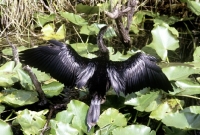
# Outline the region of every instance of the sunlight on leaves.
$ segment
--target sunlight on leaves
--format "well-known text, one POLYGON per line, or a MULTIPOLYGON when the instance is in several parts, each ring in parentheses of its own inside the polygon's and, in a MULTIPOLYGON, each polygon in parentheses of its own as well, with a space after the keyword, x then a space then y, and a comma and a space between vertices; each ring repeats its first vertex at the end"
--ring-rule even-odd
POLYGON ((97 56, 89 52, 93 52, 98 50, 98 46, 96 45, 94 45, 90 43, 73 43, 75 44, 71 44, 71 47, 76 50, 77 53, 78 51, 78 54, 84 57, 89 58, 93 58, 97 57, 97 56))
POLYGON ((162 102, 156 109, 152 111, 149 117, 154 119, 159 120, 163 119, 165 116, 170 114, 171 113, 176 112, 176 111, 181 109, 180 105, 183 106, 183 101, 176 99, 170 99, 166 100, 163 104, 162 102))
POLYGON ((170 114, 163 118, 162 121, 166 126, 169 126, 177 128, 190 130, 193 129, 200 130, 200 118, 199 107, 193 107, 191 112, 190 110, 190 107, 188 108, 187 108, 181 111, 176 113, 170 114))
POLYGON ((34 90, 35 88, 35 86, 34 86, 30 77, 24 70, 20 69, 19 70, 18 68, 17 73, 19 77, 20 83, 23 88, 27 90, 34 90))
POLYGON ((27 109, 26 109, 22 111, 18 111, 17 113, 17 117, 15 121, 17 123, 19 123, 22 128, 23 133, 26 134, 30 135, 33 134, 39 134, 42 130, 42 129, 44 126, 46 122, 46 117, 43 115, 47 114, 48 110, 43 110, 39 112, 31 111, 27 109))
POLYGON ((167 77, 170 81, 173 80, 179 80, 183 79, 188 78, 188 76, 192 74, 199 73, 200 71, 200 69, 197 69, 190 66, 186 66, 186 65, 184 66, 171 66, 163 68, 162 69, 162 70, 167 77))
POLYGON ((70 124, 68 123, 63 123, 58 121, 52 120, 50 120, 51 128, 50 133, 53 135, 78 135, 79 133, 79 131, 70 124))
POLYGON ((0 130, 2 135, 13 135, 13 133, 10 125, 2 120, 0 118, 0 130))
POLYGON ((55 31, 55 27, 53 23, 49 24, 48 24, 43 27, 41 31, 42 31, 43 36, 42 37, 43 40, 48 40, 53 39, 60 40, 65 38, 66 36, 66 29, 64 24, 61 25, 57 31, 56 33, 55 31))
POLYGON ((71 123, 74 116, 75 115, 71 112, 67 110, 63 110, 65 111, 62 111, 56 114, 56 116, 55 120, 60 122, 67 123, 65 124, 70 123, 71 123))
POLYGON ((123 127, 125 128, 120 127, 113 130, 112 133, 114 135, 156 135, 156 133, 153 129, 152 131, 151 128, 144 125, 129 125, 131 126, 123 127))
POLYGON ((11 61, 7 62, 3 65, 0 67, 0 86, 7 87, 12 86, 15 82, 19 81, 17 73, 14 71, 15 67, 15 63, 14 61, 11 61))
POLYGON ((150 44, 149 47, 151 47, 155 49, 157 53, 161 58, 162 60, 166 60, 167 59, 168 51, 169 50, 176 50, 179 46, 179 42, 177 38, 178 37, 173 36, 171 32, 170 33, 169 29, 163 26, 158 25, 158 26, 155 27, 151 32, 153 36, 153 40, 150 44))
POLYGON ((42 91, 43 90, 46 96, 51 97, 59 95, 62 91, 64 87, 65 86, 61 83, 55 81, 48 84, 44 84, 42 87, 42 91))
POLYGON ((70 113, 74 114, 74 116, 72 120, 72 124, 74 128, 76 128, 79 132, 80 134, 85 133, 87 133, 87 128, 85 120, 86 121, 87 112, 89 108, 88 105, 87 105, 84 103, 77 100, 71 100, 69 104, 67 105, 68 109, 67 109, 70 113))
POLYGON ((51 77, 47 74, 45 72, 41 72, 41 71, 37 69, 32 67, 32 71, 36 76, 39 82, 41 82, 46 81, 51 79, 51 77))
POLYGON ((32 104, 38 101, 37 95, 38 96, 37 92, 33 91, 17 90, 12 90, 11 94, 9 91, 9 89, 7 90, 5 90, 0 93, 2 93, 4 97, 3 98, 3 102, 11 106, 16 107, 32 104), (8 90, 8 94, 7 92, 8 90))
POLYGON ((155 91, 157 92, 151 92, 148 94, 144 94, 140 96, 136 96, 136 98, 134 94, 132 98, 132 95, 128 95, 126 98, 125 103, 127 105, 131 105, 136 107, 133 108, 139 111, 144 111, 149 112, 157 108, 158 105, 160 101, 158 100, 160 100, 160 96, 161 96, 159 91, 155 91))
POLYGON ((187 7, 191 9, 193 13, 194 13, 199 16, 200 14, 200 2, 199 1, 195 1, 187 0, 187 7))
POLYGON ((125 126, 127 125, 127 121, 125 117, 122 113, 119 113, 119 111, 113 108, 110 108, 106 110, 101 114, 97 123, 100 128, 102 128, 108 125, 113 126, 125 126))
POLYGON ((175 94, 178 95, 193 95, 200 94, 200 87, 199 83, 193 81, 189 79, 184 79, 186 80, 180 80, 175 82, 175 83, 177 86, 177 87, 181 88, 181 91, 175 94))

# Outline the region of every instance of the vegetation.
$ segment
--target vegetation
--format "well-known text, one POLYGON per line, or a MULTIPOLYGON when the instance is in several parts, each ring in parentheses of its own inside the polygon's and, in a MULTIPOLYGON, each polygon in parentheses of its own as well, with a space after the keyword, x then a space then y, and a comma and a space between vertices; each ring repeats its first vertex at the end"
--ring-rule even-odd
MULTIPOLYGON (((1 31, 0 36, 0 110, 1 115, 0 124, 1 133, 6 135, 15 134, 50 134, 62 135, 66 134, 75 135, 87 134, 104 135, 127 135, 131 134, 152 135, 158 134, 177 135, 199 134, 200 126, 200 108, 199 104, 200 84, 200 41, 199 37, 200 31, 200 4, 198 0, 194 1, 188 0, 170 1, 155 1, 141 0, 133 17, 129 32, 131 45, 126 54, 124 46, 118 37, 119 32, 116 26, 116 20, 108 17, 104 11, 112 12, 115 8, 118 0, 94 1, 80 0, 76 1, 68 0, 59 0, 55 1, 45 0, 36 1, 14 0, 0 0, 0 12, 1 22, 0 27, 1 31), (24 69, 21 63, 17 63, 15 59, 17 54, 13 55, 14 45, 16 45, 19 51, 44 43, 48 40, 53 38, 68 43, 81 55, 89 58, 96 57, 96 52, 98 49, 96 45, 96 36, 100 28, 105 25, 111 25, 110 29, 105 36, 106 42, 110 52, 111 59, 120 61, 124 60, 133 55, 135 51, 143 51, 156 57, 161 60, 160 65, 163 71, 171 82, 173 86, 173 91, 166 93, 161 90, 151 90, 147 88, 129 95, 120 95, 118 98, 111 89, 107 94, 106 102, 102 105, 100 119, 95 127, 88 133, 85 121, 88 108, 87 95, 87 89, 83 89, 79 90, 75 89, 69 90, 48 75, 33 68, 32 71, 37 77, 48 100, 47 104, 41 105, 41 99, 29 75, 24 69)), ((122 18, 123 24, 126 24, 128 19, 124 15, 122 18)), ((117 3, 121 6, 126 4, 127 0, 117 3)))

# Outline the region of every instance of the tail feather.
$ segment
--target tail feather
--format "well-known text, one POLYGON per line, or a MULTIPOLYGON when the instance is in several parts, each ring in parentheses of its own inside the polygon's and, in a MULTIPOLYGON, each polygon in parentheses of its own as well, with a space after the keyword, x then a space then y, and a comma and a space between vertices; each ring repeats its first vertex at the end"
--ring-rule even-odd
POLYGON ((96 94, 96 96, 92 98, 89 110, 88 109, 87 120, 88 132, 90 131, 93 126, 95 126, 99 118, 100 112, 100 108, 101 100, 96 94))

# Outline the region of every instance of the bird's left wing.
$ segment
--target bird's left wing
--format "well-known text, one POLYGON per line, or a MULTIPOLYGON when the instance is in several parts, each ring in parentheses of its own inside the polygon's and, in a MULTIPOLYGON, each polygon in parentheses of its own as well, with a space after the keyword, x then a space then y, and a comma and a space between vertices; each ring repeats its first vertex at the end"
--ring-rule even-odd
POLYGON ((117 62, 111 61, 108 63, 107 70, 110 81, 113 88, 118 95, 121 92, 125 93, 125 94, 141 90, 141 89, 146 87, 162 89, 166 91, 168 90, 172 90, 172 87, 169 81, 165 75, 162 71, 160 67, 156 65, 156 58, 152 56, 146 55, 143 53, 139 52, 132 56, 130 58, 125 61, 117 62))
POLYGON ((35 48, 30 49, 20 52, 20 58, 21 62, 39 69, 40 70, 50 74, 53 77, 67 86, 70 87, 76 86, 80 88, 80 87, 85 86, 88 80, 93 74, 96 68, 93 62, 92 64, 89 59, 82 57, 79 55, 77 53, 70 45, 66 45, 62 43, 55 40, 50 40, 48 45, 46 46, 42 46, 35 48))

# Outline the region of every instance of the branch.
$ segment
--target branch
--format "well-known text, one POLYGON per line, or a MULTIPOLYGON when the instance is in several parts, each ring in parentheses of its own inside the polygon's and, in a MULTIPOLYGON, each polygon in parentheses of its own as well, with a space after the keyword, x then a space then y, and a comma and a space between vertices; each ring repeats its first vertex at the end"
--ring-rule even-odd
POLYGON ((53 114, 54 108, 52 107, 50 107, 49 115, 48 115, 46 123, 40 134, 40 135, 44 135, 46 131, 50 129, 49 126, 49 122, 53 114))
POLYGON ((111 12, 105 11, 105 14, 110 17, 110 18, 115 19, 116 24, 118 29, 118 34, 122 43, 123 43, 125 47, 125 51, 126 51, 131 47, 130 40, 129 32, 131 23, 132 23, 132 18, 137 8, 136 9, 138 2, 137 0, 129 0, 126 8, 123 7, 125 6, 121 6, 118 4, 115 6, 113 12, 111 12), (124 14, 127 14, 127 25, 126 27, 123 25, 122 16, 126 15, 124 14))
POLYGON ((6 34, 6 39, 8 43, 11 47, 12 49, 13 58, 15 62, 15 64, 16 66, 19 62, 19 56, 16 46, 11 43, 8 38, 7 33, 6 34))
POLYGON ((47 100, 43 91, 41 87, 41 85, 36 76, 32 71, 30 67, 29 66, 25 66, 24 69, 26 71, 27 71, 35 87, 37 92, 38 92, 40 101, 39 105, 43 106, 43 105, 47 104, 47 100))

